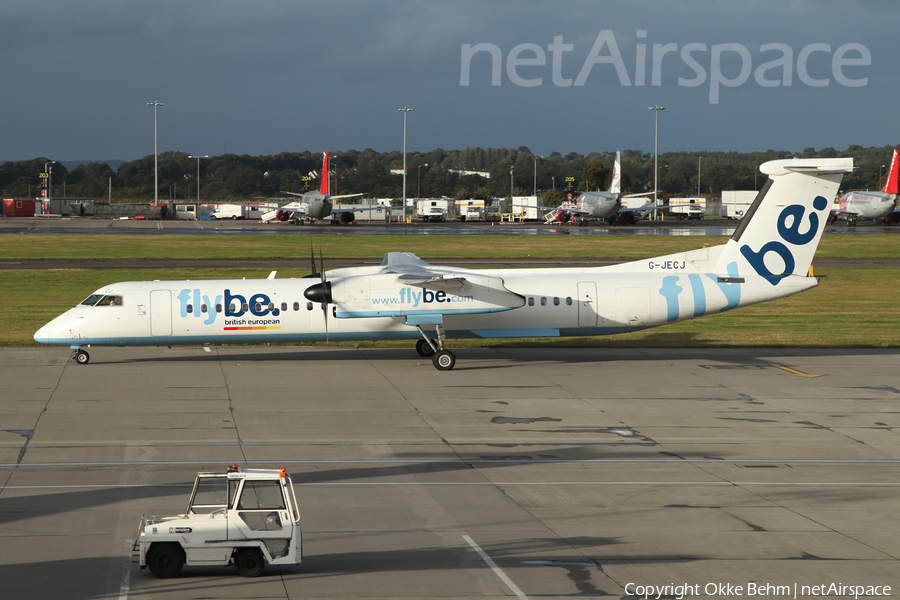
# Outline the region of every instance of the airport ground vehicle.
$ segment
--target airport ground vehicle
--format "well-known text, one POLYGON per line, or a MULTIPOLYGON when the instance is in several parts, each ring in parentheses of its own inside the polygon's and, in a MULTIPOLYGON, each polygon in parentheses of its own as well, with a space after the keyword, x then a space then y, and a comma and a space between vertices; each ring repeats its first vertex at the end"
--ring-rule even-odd
POLYGON ((224 472, 202 472, 197 475, 186 513, 173 516, 143 516, 133 548, 139 552, 141 568, 147 567, 157 578, 177 577, 183 566, 235 566, 240 574, 248 578, 262 575, 266 564, 299 564, 302 559, 302 543, 298 508, 290 478, 284 469, 248 469, 233 465, 224 472))
POLYGON ((706 209, 706 198, 669 198, 669 213, 673 216, 680 219, 702 219, 706 209))

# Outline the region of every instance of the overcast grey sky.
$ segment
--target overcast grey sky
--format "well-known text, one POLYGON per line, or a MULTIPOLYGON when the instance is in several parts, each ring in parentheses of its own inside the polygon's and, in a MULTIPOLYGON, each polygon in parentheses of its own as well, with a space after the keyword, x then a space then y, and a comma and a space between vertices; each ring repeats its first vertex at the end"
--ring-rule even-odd
POLYGON ((226 152, 255 155, 307 150, 402 149, 402 106, 408 106, 408 148, 414 150, 526 146, 538 154, 636 149, 653 152, 653 105, 666 106, 659 119, 659 151, 754 150, 896 145, 895 107, 900 96, 897 37, 900 26, 900 2, 881 0, 622 0, 394 0, 387 2, 356 0, 162 0, 140 3, 117 0, 7 0, 0 9, 0 108, 0 162, 45 156, 54 160, 133 159, 153 153, 153 100, 165 103, 159 110, 159 149, 214 155, 226 152))

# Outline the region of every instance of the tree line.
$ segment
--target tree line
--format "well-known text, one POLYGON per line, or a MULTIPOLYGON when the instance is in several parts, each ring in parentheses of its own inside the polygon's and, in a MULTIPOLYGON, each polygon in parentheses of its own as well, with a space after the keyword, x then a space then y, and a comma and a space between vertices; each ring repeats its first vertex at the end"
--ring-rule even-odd
MULTIPOLYGON (((488 198, 531 195, 536 190, 552 206, 581 191, 608 189, 615 152, 537 156, 524 146, 514 149, 496 148, 407 152, 407 198, 421 197, 488 198), (463 170, 490 173, 489 177, 458 172, 463 170)), ((856 169, 843 179, 842 190, 880 189, 885 179, 893 147, 868 147, 852 145, 845 150, 807 148, 802 152, 768 150, 764 152, 670 152, 659 154, 659 190, 661 197, 718 196, 722 190, 752 190, 760 188, 765 178, 757 168, 766 161, 793 157, 806 158, 854 157, 856 169)), ((321 187, 322 154, 305 151, 259 156, 227 154, 200 159, 200 197, 204 200, 253 199, 279 197, 284 190, 297 193, 321 187)), ((100 200, 110 197, 115 201, 144 201, 154 199, 154 155, 119 164, 116 170, 101 162, 84 163, 70 170, 58 163, 52 165, 53 196, 88 197, 100 200)), ((398 151, 379 153, 370 149, 329 153, 332 195, 360 193, 373 198, 402 198, 402 153, 398 151)), ((159 154, 159 200, 185 201, 197 198, 197 161, 184 152, 168 151, 159 154)), ((0 196, 7 198, 38 197, 47 157, 0 164, 0 196)), ((632 149, 622 152, 622 190, 626 193, 641 193, 654 190, 653 154, 632 149)))

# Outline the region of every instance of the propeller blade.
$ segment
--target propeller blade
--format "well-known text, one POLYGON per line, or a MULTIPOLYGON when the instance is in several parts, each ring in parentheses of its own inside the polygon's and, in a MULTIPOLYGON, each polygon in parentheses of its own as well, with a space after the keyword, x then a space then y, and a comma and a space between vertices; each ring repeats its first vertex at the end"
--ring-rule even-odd
POLYGON ((322 305, 326 337, 326 346, 329 341, 328 316, 328 305, 331 301, 330 286, 326 281, 325 269, 324 264, 324 259, 322 254, 321 245, 320 248, 320 261, 321 285, 326 288, 328 292, 327 297, 327 302, 323 302, 322 305))
POLYGON ((314 277, 318 275, 316 268, 312 238, 311 236, 309 237, 310 243, 310 255, 311 271, 311 275, 314 277))

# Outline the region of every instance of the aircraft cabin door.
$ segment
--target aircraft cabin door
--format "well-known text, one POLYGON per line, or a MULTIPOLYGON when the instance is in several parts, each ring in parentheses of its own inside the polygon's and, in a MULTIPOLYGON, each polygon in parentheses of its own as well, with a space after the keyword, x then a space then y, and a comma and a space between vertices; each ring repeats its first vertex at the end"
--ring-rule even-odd
POLYGON ((598 301, 596 284, 593 282, 577 282, 578 323, 578 327, 596 327, 598 319, 597 314, 598 301))
POLYGON ((168 336, 172 335, 172 309, 171 292, 168 290, 154 290, 150 292, 150 332, 151 336, 168 336))

